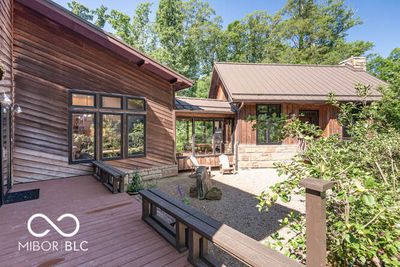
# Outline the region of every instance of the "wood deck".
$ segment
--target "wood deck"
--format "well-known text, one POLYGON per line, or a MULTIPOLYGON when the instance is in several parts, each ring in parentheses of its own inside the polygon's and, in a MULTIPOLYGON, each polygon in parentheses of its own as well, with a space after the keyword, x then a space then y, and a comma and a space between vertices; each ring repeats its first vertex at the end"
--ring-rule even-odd
MULTIPOLYGON (((141 205, 136 199, 125 194, 112 194, 91 176, 84 176, 72 178, 62 179, 16 185, 12 191, 20 191, 29 189, 40 188, 40 199, 7 205, 0 207, 0 266, 125 266, 189 266, 187 259, 187 253, 179 253, 153 230, 141 220, 141 205), (63 250, 47 252, 43 251, 29 252, 24 249, 18 250, 18 242, 35 241, 55 241, 60 244, 64 244, 65 240, 74 241, 79 244, 83 241, 88 241, 87 245, 83 243, 87 251, 67 251, 63 250), (80 230, 76 235, 70 238, 64 238, 43 219, 37 217, 32 223, 32 228, 37 234, 49 228, 49 234, 42 238, 33 237, 27 230, 27 220, 35 213, 43 213, 58 226, 64 233, 70 233, 76 228, 72 219, 66 218, 57 223, 57 218, 64 213, 74 214, 80 220, 80 230)), ((48 244, 44 244, 44 248, 48 249, 48 244)))

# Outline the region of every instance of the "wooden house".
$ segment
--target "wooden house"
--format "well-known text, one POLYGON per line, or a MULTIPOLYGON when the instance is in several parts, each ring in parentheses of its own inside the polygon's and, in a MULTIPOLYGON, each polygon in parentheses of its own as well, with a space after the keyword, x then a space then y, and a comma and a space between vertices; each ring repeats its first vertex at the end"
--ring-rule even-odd
MULTIPOLYGON (((210 149, 205 152, 200 149, 195 139, 190 143, 193 147, 191 152, 200 158, 202 163, 217 166, 216 156, 221 153, 231 155, 231 161, 236 161, 238 168, 251 168, 272 167, 274 162, 291 159, 297 152, 297 143, 291 139, 280 140, 273 127, 265 127, 261 129, 255 129, 254 124, 262 115, 267 116, 286 114, 289 116, 296 115, 303 121, 307 121, 320 127, 323 131, 325 136, 336 134, 346 138, 346 132, 338 122, 338 110, 327 102, 329 93, 334 93, 339 101, 360 101, 354 86, 359 83, 371 86, 372 94, 368 97, 368 101, 374 101, 382 97, 377 88, 385 83, 366 72, 366 59, 362 57, 353 57, 336 65, 302 65, 278 64, 215 63, 212 76, 212 82, 209 93, 209 99, 177 99, 177 125, 183 121, 187 121, 191 113, 194 125, 197 121, 217 120, 221 121, 227 118, 234 118, 232 125, 233 135, 231 139, 233 146, 223 146, 221 150, 210 149), (249 120, 250 117, 257 118, 255 121, 249 120)), ((218 127, 214 127, 208 134, 198 127, 189 134, 207 135, 209 147, 215 146, 215 141, 211 138, 218 127)), ((188 169, 184 155, 178 154, 180 169, 188 169)), ((205 146, 204 141, 200 140, 200 146, 205 146)), ((226 136, 226 131, 222 130, 222 136, 226 136)), ((180 136, 176 136, 179 144, 180 136)))
POLYGON ((10 116, 3 113, 3 117, 12 119, 12 127, 7 126, 10 121, 6 120, 1 130, 7 133, 4 137, 3 154, 3 183, 8 184, 78 176, 92 173, 91 160, 102 160, 115 167, 129 172, 140 171, 144 177, 153 178, 169 176, 177 174, 175 152, 175 121, 174 110, 175 92, 191 86, 192 81, 125 44, 120 40, 78 17, 51 1, 35 0, 0 0, 0 40, 1 48, 0 59, 5 68, 5 78, 0 84, 2 98, 13 99, 4 111, 12 111, 10 116), (5 141, 12 138, 12 144, 5 141))

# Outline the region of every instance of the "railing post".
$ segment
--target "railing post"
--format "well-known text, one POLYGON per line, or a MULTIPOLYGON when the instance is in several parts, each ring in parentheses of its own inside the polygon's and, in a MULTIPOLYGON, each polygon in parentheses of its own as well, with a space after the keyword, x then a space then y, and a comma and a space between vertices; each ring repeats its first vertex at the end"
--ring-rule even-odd
POLYGON ((327 263, 326 232, 326 191, 334 186, 334 182, 317 179, 308 178, 301 181, 300 185, 306 188, 306 267, 325 267, 327 263))

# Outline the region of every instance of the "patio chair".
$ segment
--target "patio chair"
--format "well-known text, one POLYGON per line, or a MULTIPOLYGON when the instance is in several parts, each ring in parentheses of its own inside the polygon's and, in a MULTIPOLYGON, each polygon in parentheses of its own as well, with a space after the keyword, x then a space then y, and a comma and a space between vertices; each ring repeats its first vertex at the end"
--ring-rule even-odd
POLYGON ((223 154, 219 156, 220 172, 221 174, 230 173, 235 174, 236 172, 235 167, 235 163, 230 163, 229 160, 228 156, 227 156, 223 154))
POLYGON ((206 167, 208 171, 208 172, 211 176, 211 165, 205 165, 199 164, 195 156, 191 155, 189 159, 190 159, 194 173, 199 167, 203 166, 201 167, 206 167))

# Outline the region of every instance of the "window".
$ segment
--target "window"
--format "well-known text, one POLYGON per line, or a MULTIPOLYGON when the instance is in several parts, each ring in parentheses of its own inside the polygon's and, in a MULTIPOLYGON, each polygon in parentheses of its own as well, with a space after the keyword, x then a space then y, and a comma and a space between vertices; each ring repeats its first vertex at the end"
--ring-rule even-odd
POLYGON ((72 106, 91 107, 95 107, 95 95, 85 94, 78 94, 74 93, 76 94, 72 94, 71 98, 72 100, 72 106))
POLYGON ((300 110, 299 113, 299 117, 300 121, 305 122, 307 122, 313 124, 317 126, 319 126, 319 111, 317 110, 300 110))
POLYGON ((74 90, 70 95, 70 108, 69 106, 70 120, 69 152, 70 163, 76 163, 89 162, 97 159, 106 160, 121 159, 123 158, 145 156, 146 145, 146 100, 142 98, 120 95, 108 95, 96 93, 88 93, 74 90), (137 100, 137 102, 129 104, 129 100, 137 100))
POLYGON ((189 156, 195 154, 196 156, 217 155, 224 153, 229 154, 233 154, 233 140, 232 136, 233 130, 233 119, 205 119, 183 118, 179 118, 176 122, 176 145, 177 157, 189 156))
POLYGON ((132 156, 143 155, 145 151, 145 116, 141 115, 129 115, 127 116, 128 132, 128 156, 132 156))
POLYGON ((130 110, 144 111, 145 109, 145 101, 143 99, 131 98, 127 98, 127 109, 130 110))
POLYGON ((122 98, 120 97, 102 96, 102 108, 120 109, 122 108, 122 98))
POLYGON ((257 105, 257 144, 277 144, 281 142, 281 135, 280 131, 270 120, 272 116, 280 116, 281 112, 281 106, 278 104, 266 104, 264 105, 257 105))
POLYGON ((72 142, 71 140, 72 148, 71 147, 72 152, 71 156, 73 161, 89 161, 95 158, 95 113, 71 113, 72 135, 72 142))
POLYGON ((102 159, 114 159, 122 157, 122 129, 121 127, 122 115, 102 114, 102 124, 101 122, 102 130, 102 159))

